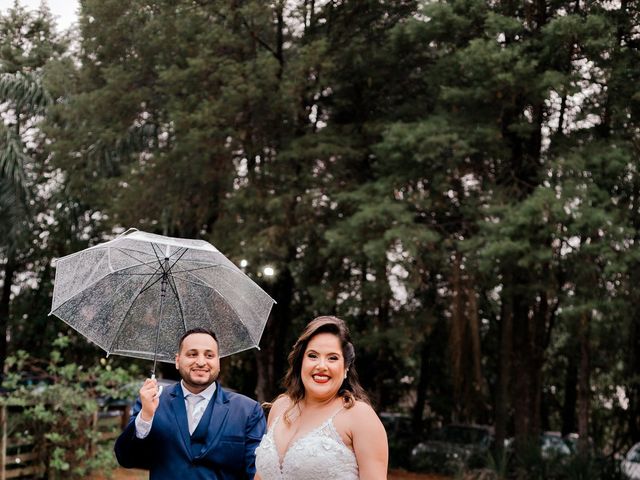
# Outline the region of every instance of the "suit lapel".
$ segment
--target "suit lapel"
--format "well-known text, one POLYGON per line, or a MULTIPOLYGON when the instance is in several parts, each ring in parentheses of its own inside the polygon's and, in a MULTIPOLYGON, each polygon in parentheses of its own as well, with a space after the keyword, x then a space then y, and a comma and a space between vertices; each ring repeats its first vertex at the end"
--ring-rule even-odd
POLYGON ((184 447, 189 453, 191 452, 190 445, 190 436, 188 428, 188 421, 183 392, 180 383, 177 383, 171 395, 170 403, 178 428, 180 432, 184 447))
POLYGON ((208 431, 206 445, 198 456, 202 457, 218 443, 220 439, 222 431, 222 428, 225 424, 229 409, 228 400, 226 394, 219 384, 217 384, 217 391, 214 397, 214 402, 213 409, 208 427, 208 431))

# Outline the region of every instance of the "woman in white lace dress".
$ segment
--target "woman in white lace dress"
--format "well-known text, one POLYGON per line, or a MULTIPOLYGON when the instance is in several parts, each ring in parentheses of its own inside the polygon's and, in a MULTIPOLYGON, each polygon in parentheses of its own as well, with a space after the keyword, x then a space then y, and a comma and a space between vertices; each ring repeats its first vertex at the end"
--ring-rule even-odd
POLYGON ((386 433, 358 380, 354 365, 355 354, 346 323, 337 317, 325 316, 311 320, 289 354, 289 368, 284 381, 286 392, 273 402, 268 419, 268 430, 256 452, 257 480, 375 480, 387 478, 388 450, 386 433))

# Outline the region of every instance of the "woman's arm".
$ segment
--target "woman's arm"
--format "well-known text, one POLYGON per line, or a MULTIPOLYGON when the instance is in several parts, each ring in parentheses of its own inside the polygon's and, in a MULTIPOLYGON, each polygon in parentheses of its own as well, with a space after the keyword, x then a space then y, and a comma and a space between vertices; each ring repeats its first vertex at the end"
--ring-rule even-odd
POLYGON ((388 447, 386 431, 378 417, 372 408, 364 402, 358 402, 349 411, 351 417, 350 421, 353 446, 359 469, 359 477, 364 480, 386 480, 387 476, 388 462, 388 447))

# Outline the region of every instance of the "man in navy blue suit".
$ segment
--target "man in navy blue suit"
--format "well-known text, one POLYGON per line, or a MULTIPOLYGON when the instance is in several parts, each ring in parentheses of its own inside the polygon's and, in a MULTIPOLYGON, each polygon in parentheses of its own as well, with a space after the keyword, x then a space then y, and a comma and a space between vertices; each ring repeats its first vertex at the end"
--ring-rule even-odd
POLYGON ((183 381, 159 393, 156 379, 146 379, 142 387, 130 421, 115 443, 115 452, 120 465, 127 468, 140 468, 150 470, 150 480, 253 479, 255 474, 255 450, 265 432, 265 420, 263 410, 257 402, 237 393, 229 392, 220 387, 217 381, 220 369, 217 338, 213 332, 199 327, 186 332, 180 340, 175 363, 183 381))

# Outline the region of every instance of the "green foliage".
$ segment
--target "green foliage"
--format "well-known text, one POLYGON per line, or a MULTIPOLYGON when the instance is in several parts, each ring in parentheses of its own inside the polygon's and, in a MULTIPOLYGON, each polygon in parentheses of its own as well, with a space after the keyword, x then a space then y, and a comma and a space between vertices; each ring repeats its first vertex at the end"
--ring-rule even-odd
POLYGON ((33 450, 37 455, 37 462, 43 466, 48 478, 84 479, 98 472, 109 473, 116 465, 110 441, 102 442, 97 422, 101 400, 107 398, 132 398, 132 392, 123 387, 132 382, 135 369, 128 371, 121 368, 113 368, 107 361, 86 369, 83 365, 64 362, 64 350, 70 346, 69 338, 61 336, 55 341, 48 361, 38 361, 22 350, 6 360, 11 373, 5 379, 2 387, 8 391, 0 402, 8 411, 8 442, 23 440, 33 444, 33 450))

